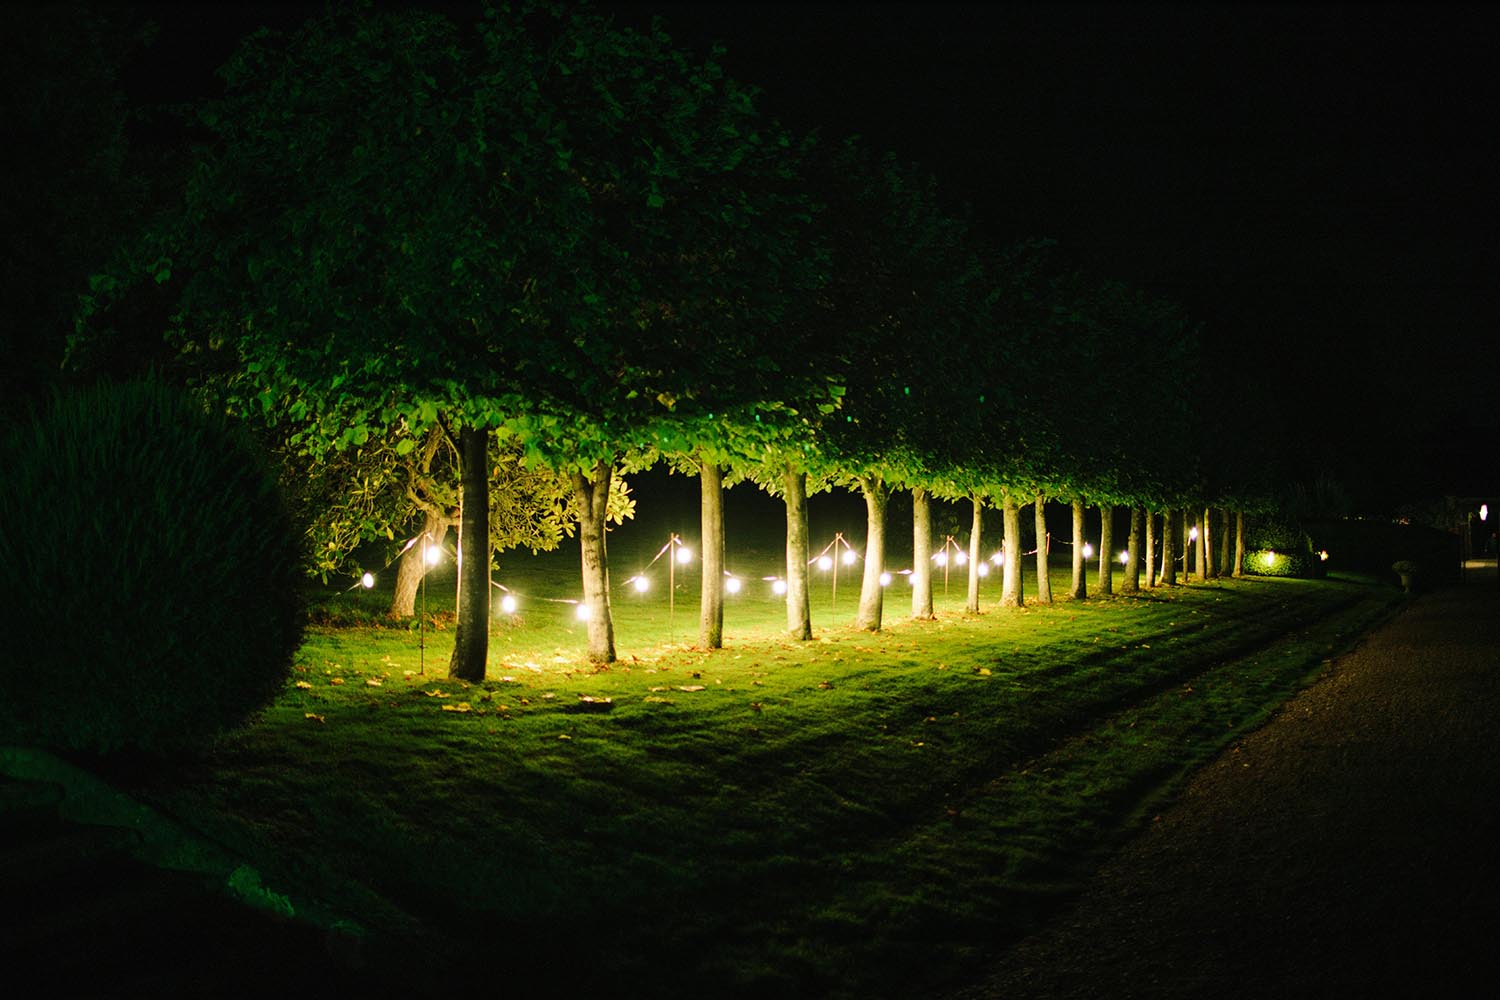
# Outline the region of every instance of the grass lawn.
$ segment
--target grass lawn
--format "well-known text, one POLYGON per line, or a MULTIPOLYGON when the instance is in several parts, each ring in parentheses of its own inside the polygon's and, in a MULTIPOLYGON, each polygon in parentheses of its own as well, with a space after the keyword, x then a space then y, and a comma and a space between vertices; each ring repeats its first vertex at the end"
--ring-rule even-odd
MULTIPOLYGON (((452 571, 429 582, 428 610, 440 627, 314 626, 299 655, 293 684, 256 724, 204 755, 135 778, 135 794, 251 860, 274 890, 325 904, 368 927, 371 961, 434 987, 455 973, 546 995, 769 996, 918 996, 973 972, 975 961, 1026 930, 1074 889, 1111 845, 1154 813, 1188 770, 1231 743, 1394 607, 1400 594, 1356 579, 1224 581, 1087 602, 998 610, 999 577, 986 581, 983 615, 963 615, 964 580, 955 574, 935 622, 911 623, 904 582, 892 586, 882 633, 851 629, 858 575, 813 574, 814 642, 783 640, 784 607, 769 591, 775 552, 729 553, 747 585, 728 602, 725 650, 696 650, 696 564, 682 568, 669 612, 664 563, 652 566, 654 587, 643 596, 620 585, 647 563, 666 536, 611 547, 620 662, 601 670, 583 662, 584 628, 572 618, 576 553, 504 559, 496 578, 524 597, 517 616, 496 615, 488 681, 470 686, 448 680, 452 571)), ((323 621, 362 622, 384 604, 380 594, 354 591, 329 600, 323 621)), ((1066 592, 1065 567, 1057 567, 1055 593, 1066 592)))

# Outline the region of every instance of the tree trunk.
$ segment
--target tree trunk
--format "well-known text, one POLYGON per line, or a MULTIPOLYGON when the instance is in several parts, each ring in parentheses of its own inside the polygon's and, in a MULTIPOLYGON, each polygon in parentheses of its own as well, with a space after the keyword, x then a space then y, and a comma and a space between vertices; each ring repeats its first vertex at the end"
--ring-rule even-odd
POLYGON ((1004 534, 1003 546, 1004 556, 1003 581, 1001 607, 1024 607, 1023 578, 1021 562, 1019 505, 1007 492, 1002 498, 1004 534))
POLYGON ((1075 498, 1072 503, 1072 580, 1069 598, 1076 600, 1084 600, 1087 594, 1085 563, 1083 551, 1084 541, 1084 505, 1082 500, 1075 498))
POLYGON ((983 500, 976 494, 971 497, 973 510, 969 550, 968 581, 966 612, 972 614, 978 614, 980 610, 979 603, 979 566, 981 558, 980 547, 981 543, 983 500))
POLYGON ((1112 577, 1114 560, 1112 551, 1113 543, 1113 505, 1103 504, 1099 507, 1101 519, 1101 538, 1099 555, 1098 586, 1099 592, 1104 595, 1112 595, 1113 591, 1112 577))
POLYGON ((1140 552, 1142 525, 1142 510, 1134 507, 1130 511, 1130 520, 1127 547, 1127 557, 1124 569, 1124 577, 1121 588, 1121 593, 1134 594, 1140 590, 1140 552))
POLYGON ((932 555, 931 506, 930 495, 923 489, 919 487, 912 490, 913 504, 913 564, 911 580, 912 600, 912 618, 919 620, 930 620, 934 619, 931 565, 932 555))
POLYGON ((1221 577, 1230 575, 1231 569, 1232 539, 1232 519, 1230 510, 1225 508, 1220 511, 1221 528, 1219 546, 1217 575, 1221 577))
POLYGON ((1045 514, 1045 497, 1038 495, 1034 504, 1034 523, 1037 542, 1036 557, 1036 575, 1037 579, 1036 598, 1037 603, 1052 603, 1052 595, 1050 586, 1049 567, 1048 536, 1045 514))
POLYGON ((800 642, 812 639, 808 582, 809 537, 805 473, 788 468, 784 473, 783 497, 786 508, 786 575, 787 589, 786 596, 787 628, 790 636, 800 642))
POLYGON ((1144 514, 1145 539, 1143 557, 1143 565, 1145 576, 1144 585, 1148 588, 1154 588, 1157 582, 1156 561, 1156 542, 1155 531, 1156 515, 1147 507, 1144 514))
POLYGON ((1177 512, 1169 508, 1163 512, 1161 571, 1160 581, 1163 586, 1176 586, 1176 536, 1178 532, 1177 512))
POLYGON ((1210 508, 1204 508, 1196 546, 1196 579, 1200 582, 1207 582, 1210 576, 1209 567, 1209 557, 1212 553, 1210 533, 1210 508))
POLYGON ((588 658, 590 662, 606 664, 616 660, 610 603, 606 540, 606 518, 612 475, 612 462, 600 461, 589 476, 578 470, 572 472, 574 503, 578 518, 585 606, 587 610, 588 658))
POLYGON ((489 524, 488 430, 465 425, 459 432, 462 505, 460 515, 459 554, 459 594, 455 643, 449 665, 449 676, 472 683, 482 682, 485 678, 487 661, 490 599, 489 524), (467 549, 472 557, 464 561, 461 554, 467 549))
POLYGON ((387 613, 391 618, 412 618, 416 612, 415 604, 420 582, 430 567, 425 563, 422 538, 425 534, 429 545, 441 545, 449 528, 457 525, 456 519, 441 517, 432 510, 425 511, 421 534, 401 555, 398 564, 395 591, 387 613))
POLYGON ((879 476, 866 476, 859 479, 867 510, 867 536, 864 569, 860 599, 855 626, 866 631, 879 631, 882 623, 883 589, 880 578, 884 570, 884 535, 887 488, 879 476))
POLYGON ((723 644, 724 570, 725 528, 723 514, 723 476, 721 467, 704 459, 700 464, 701 504, 701 588, 699 646, 708 649, 720 649, 723 644))
POLYGON ((1245 527, 1243 511, 1235 511, 1235 545, 1233 561, 1231 571, 1233 577, 1239 578, 1244 575, 1244 565, 1246 553, 1245 546, 1245 527))

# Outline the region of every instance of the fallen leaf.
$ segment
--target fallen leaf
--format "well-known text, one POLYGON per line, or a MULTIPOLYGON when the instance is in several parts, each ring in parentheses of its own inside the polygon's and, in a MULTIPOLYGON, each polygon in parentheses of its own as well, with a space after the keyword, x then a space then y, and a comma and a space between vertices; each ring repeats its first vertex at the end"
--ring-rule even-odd
POLYGON ((674 702, 670 699, 652 695, 648 695, 643 698, 643 701, 648 703, 669 704, 674 704, 674 702))
POLYGON ((342 685, 344 682, 342 678, 338 677, 331 678, 329 683, 332 685, 342 685))
POLYGON ((315 720, 320 723, 326 722, 325 717, 321 715, 313 713, 305 713, 305 719, 315 720))
POLYGON ((295 687, 302 689, 310 689, 314 686, 310 682, 298 680, 300 681, 295 682, 295 687))
POLYGON ((465 702, 459 702, 451 704, 445 704, 441 706, 443 711, 466 713, 471 711, 471 707, 469 703, 465 702))
POLYGON ((365 682, 366 686, 372 686, 376 687, 383 686, 383 680, 376 678, 367 678, 365 682))
POLYGON ((679 686, 675 689, 685 692, 698 692, 706 689, 705 685, 687 685, 685 686, 679 686))
POLYGON ((561 740, 570 740, 573 738, 567 734, 559 734, 558 739, 561 740))
POLYGON ((443 698, 449 697, 449 694, 439 689, 434 689, 432 690, 423 692, 425 696, 443 698))
POLYGON ((832 689, 833 685, 829 682, 825 680, 820 682, 818 686, 821 689, 825 690, 832 689))

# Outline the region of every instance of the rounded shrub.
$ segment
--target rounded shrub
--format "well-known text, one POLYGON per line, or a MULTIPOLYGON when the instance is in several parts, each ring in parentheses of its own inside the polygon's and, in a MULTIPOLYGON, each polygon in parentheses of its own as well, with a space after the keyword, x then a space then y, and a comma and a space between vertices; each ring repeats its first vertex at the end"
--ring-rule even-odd
POLYGON ((242 723, 284 690, 302 631, 297 540, 273 478, 250 437, 223 415, 210 414, 186 394, 155 381, 96 387, 59 396, 46 413, 9 431, 0 450, 0 575, 14 643, 0 667, 0 741, 95 753, 125 749, 158 752, 196 745, 242 723))

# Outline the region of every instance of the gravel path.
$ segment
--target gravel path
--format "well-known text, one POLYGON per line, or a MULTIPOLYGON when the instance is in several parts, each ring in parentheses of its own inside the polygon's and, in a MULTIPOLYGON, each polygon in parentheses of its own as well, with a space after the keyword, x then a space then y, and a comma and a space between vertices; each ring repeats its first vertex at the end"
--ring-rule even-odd
POLYGON ((956 1000, 1087 998, 1483 997, 1500 995, 1500 721, 1500 591, 1492 569, 1462 586, 1424 595, 1333 665, 1322 678, 1192 780, 1180 800, 1101 869, 1076 902, 1036 935, 1008 950, 985 978, 957 995, 956 1000))

